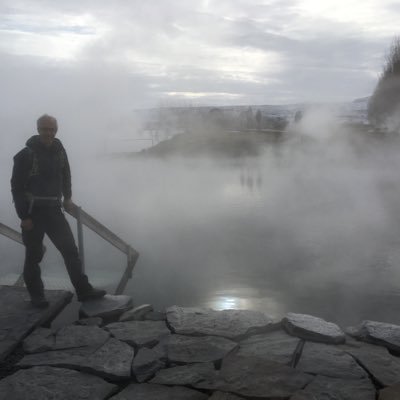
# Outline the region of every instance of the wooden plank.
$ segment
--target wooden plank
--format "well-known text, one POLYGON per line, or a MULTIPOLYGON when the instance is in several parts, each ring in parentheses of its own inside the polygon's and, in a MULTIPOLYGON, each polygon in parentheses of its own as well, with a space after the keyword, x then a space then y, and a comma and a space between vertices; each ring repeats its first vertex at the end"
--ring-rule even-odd
MULTIPOLYGON (((81 220, 83 225, 84 225, 96 233, 104 239, 124 253, 128 255, 130 246, 111 231, 83 210, 81 210, 81 220)), ((72 210, 68 213, 72 216, 77 219, 78 217, 78 208, 75 204, 72 210)))
POLYGON ((1 234, 21 244, 23 244, 22 237, 21 233, 1 223, 0 224, 0 234, 1 234))
MULTIPOLYGON (((96 233, 105 240, 117 248, 124 253, 128 255, 131 247, 124 241, 111 231, 82 209, 81 212, 82 224, 84 225, 96 233)), ((0 224, 0 233, 21 244, 23 244, 22 237, 21 233, 1 223, 0 224)), ((75 218, 78 218, 78 208, 74 203, 73 209, 68 213, 75 218)), ((137 253, 137 251, 133 249, 134 252, 137 253)))

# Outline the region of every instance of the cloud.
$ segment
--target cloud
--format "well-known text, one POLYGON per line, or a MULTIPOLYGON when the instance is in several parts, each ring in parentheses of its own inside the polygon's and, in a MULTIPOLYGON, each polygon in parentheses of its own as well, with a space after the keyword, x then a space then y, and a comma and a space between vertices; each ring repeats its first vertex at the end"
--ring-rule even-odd
POLYGON ((270 103, 295 102, 306 100, 346 100, 371 94, 380 70, 385 49, 389 46, 398 13, 391 2, 361 1, 317 2, 311 0, 259 1, 230 0, 193 2, 178 0, 119 3, 117 7, 104 0, 71 1, 54 5, 53 1, 43 0, 34 3, 24 0, 7 1, 1 4, 2 16, 0 20, 0 58, 3 63, 2 76, 9 91, 2 94, 8 98, 8 109, 22 103, 27 109, 45 107, 47 101, 61 110, 73 104, 99 111, 109 108, 109 112, 154 106, 163 98, 181 93, 186 98, 192 94, 195 101, 201 99, 202 104, 222 101, 226 93, 226 102, 270 103), (41 87, 45 88, 46 96, 38 96, 41 87))

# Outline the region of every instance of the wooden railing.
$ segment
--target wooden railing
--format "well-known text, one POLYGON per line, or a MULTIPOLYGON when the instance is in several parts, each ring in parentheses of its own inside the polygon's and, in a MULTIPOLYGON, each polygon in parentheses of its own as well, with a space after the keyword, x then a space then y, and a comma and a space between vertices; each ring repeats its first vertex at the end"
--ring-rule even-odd
POLYGON ((83 225, 91 230, 118 249, 127 256, 127 264, 124 272, 119 282, 115 291, 115 294, 121 294, 125 289, 127 283, 132 276, 132 272, 139 256, 139 254, 136 250, 121 239, 115 234, 91 216, 80 207, 74 204, 72 208, 73 209, 67 212, 77 220, 78 246, 83 270, 85 270, 84 242, 83 231, 83 225))
POLYGON ((0 234, 1 234, 21 244, 23 244, 22 237, 22 235, 17 231, 1 223, 0 224, 0 234))
MULTIPOLYGON (((67 212, 77 220, 77 225, 78 245, 83 271, 85 271, 84 242, 83 226, 85 226, 94 232, 126 255, 127 259, 127 265, 114 293, 117 294, 122 294, 129 280, 132 276, 133 270, 139 256, 139 254, 136 250, 121 239, 115 234, 75 204, 74 203, 72 209, 67 212)), ((0 234, 5 236, 21 244, 23 244, 21 233, 1 223, 0 224, 0 234)), ((23 283, 22 274, 14 285, 21 286, 23 283)))

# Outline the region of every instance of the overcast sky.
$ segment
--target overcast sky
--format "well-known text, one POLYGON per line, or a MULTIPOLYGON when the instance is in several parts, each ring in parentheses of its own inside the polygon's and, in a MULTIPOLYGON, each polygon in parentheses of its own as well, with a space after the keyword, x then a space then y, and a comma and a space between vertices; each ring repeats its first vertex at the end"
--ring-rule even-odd
POLYGON ((279 104, 309 101, 342 101, 370 95, 375 85, 391 42, 397 33, 400 17, 400 4, 394 0, 151 0, 144 1, 74 0, 63 1, 47 0, 1 0, 0 5, 0 66, 2 118, 11 121, 24 115, 32 118, 46 111, 93 121, 94 116, 125 115, 133 109, 164 105, 279 104))

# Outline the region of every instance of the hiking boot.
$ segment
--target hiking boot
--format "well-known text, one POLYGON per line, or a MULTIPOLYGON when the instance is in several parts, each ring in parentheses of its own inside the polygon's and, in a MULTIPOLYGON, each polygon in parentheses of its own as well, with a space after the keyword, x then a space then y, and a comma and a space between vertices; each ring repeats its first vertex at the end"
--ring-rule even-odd
POLYGON ((43 294, 39 296, 32 296, 31 299, 31 304, 36 308, 47 308, 49 305, 49 303, 43 294))
POLYGON ((106 291, 102 289, 93 288, 89 290, 89 291, 77 294, 78 300, 78 301, 83 302, 85 301, 99 299, 105 296, 107 292, 106 291))

